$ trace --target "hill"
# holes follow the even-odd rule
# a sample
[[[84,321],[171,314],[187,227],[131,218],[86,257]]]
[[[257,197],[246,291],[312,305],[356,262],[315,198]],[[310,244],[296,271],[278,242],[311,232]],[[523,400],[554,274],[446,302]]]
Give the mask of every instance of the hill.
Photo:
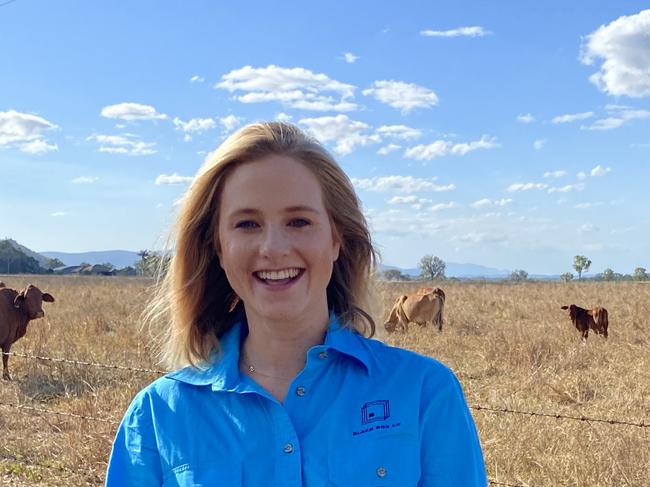
[[[91,264],[111,263],[117,268],[123,268],[129,266],[134,267],[136,262],[141,260],[137,252],[124,250],[107,250],[105,251],[94,251],[75,253],[71,253],[52,251],[41,252],[40,254],[48,258],[57,258],[66,264],[66,266],[74,266],[79,265],[84,262]]]

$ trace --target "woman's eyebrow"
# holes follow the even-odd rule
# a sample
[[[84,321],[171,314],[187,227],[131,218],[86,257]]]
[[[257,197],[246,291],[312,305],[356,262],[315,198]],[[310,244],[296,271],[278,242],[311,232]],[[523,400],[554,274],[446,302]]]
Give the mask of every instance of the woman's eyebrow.
[[[321,212],[314,208],[310,206],[306,205],[296,205],[285,208],[284,210],[286,213],[307,212],[316,214],[320,214]],[[229,218],[235,218],[239,216],[256,215],[262,213],[262,211],[258,209],[252,208],[241,208],[235,210],[228,215]]]
[[[297,205],[295,206],[288,207],[284,210],[287,212],[308,212],[318,214],[321,212],[314,208],[307,205]]]

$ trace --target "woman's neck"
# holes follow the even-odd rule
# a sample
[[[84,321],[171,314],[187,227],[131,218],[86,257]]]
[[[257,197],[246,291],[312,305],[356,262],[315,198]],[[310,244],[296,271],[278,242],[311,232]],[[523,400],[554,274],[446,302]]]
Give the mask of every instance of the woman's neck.
[[[249,333],[241,347],[240,360],[240,370],[248,375],[274,395],[281,403],[284,399],[288,386],[299,372],[305,367],[306,353],[311,347],[323,343],[329,320],[327,314],[316,319],[312,316],[310,320],[295,322],[248,319]]]

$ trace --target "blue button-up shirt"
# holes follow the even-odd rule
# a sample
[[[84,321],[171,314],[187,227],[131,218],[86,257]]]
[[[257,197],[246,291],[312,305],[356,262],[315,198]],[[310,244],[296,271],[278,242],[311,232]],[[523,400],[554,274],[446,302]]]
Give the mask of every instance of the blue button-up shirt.
[[[222,354],[213,353],[209,367],[201,370],[188,367],[160,378],[136,395],[119,427],[110,457],[106,480],[108,487],[189,486],[269,486],[286,487],[355,486],[427,486],[482,487],[487,484],[484,463],[476,430],[458,381],[449,369],[435,360],[369,339],[343,326],[332,315],[324,343],[309,349],[305,367],[294,379],[282,404],[240,370],[238,365],[240,342],[247,332],[246,323],[235,324],[221,339]]]

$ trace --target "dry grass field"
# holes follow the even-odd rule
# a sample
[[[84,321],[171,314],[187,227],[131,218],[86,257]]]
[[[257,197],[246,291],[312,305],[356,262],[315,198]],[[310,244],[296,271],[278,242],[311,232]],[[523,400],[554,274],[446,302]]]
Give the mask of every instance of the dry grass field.
[[[469,404],[516,410],[641,422],[650,420],[650,338],[647,325],[650,314],[650,283],[528,283],[515,285],[488,283],[442,283],[447,296],[443,333],[412,325],[408,332],[385,336],[382,324],[385,313],[399,295],[423,285],[416,283],[378,283],[373,313],[378,323],[378,339],[434,357],[450,366],[460,378]],[[11,357],[10,366],[14,381],[0,383],[0,485],[101,485],[115,426],[135,392],[157,376],[153,373],[109,369],[17,357]],[[484,450],[489,478],[497,485],[558,486],[650,486],[650,428],[472,410]],[[54,295],[57,302],[44,304],[45,318],[31,323],[25,338],[16,343],[11,352],[141,368],[157,368],[148,336],[139,332],[138,317],[152,281],[135,278],[0,276],[8,286],[18,288],[30,281]],[[587,307],[599,304],[609,309],[610,340],[591,334],[585,346],[560,305],[573,303]],[[82,415],[93,420],[17,408],[9,404]]]

